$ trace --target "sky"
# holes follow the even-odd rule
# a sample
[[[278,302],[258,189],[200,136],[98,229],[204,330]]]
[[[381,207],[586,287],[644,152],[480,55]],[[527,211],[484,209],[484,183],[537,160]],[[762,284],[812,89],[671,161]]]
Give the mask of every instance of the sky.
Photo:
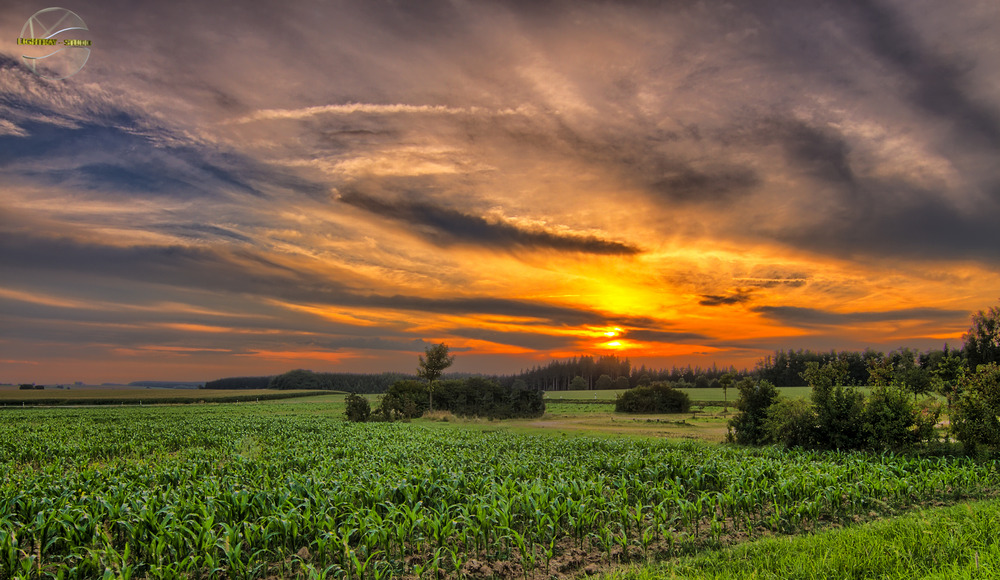
[[[0,7],[0,382],[121,382],[146,379],[202,381],[228,376],[277,374],[295,368],[340,372],[415,371],[418,353],[441,341],[452,347],[457,372],[509,373],[573,356],[615,354],[649,366],[748,366],[777,349],[850,350],[960,346],[971,313],[998,304],[1000,287],[1000,4],[994,0],[798,2],[646,1],[191,1],[73,0],[62,5],[86,22],[85,36],[93,43],[83,69],[62,81],[41,78],[23,64],[20,28],[44,3],[15,0]]]

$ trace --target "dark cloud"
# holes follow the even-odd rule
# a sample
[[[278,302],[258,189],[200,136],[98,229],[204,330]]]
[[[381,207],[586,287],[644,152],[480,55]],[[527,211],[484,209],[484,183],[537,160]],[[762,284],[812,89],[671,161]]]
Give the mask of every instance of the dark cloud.
[[[345,188],[338,198],[340,202],[386,218],[408,224],[416,231],[435,244],[444,246],[456,243],[473,244],[489,248],[505,250],[524,249],[539,249],[609,255],[634,255],[640,253],[640,248],[625,243],[589,236],[568,235],[542,231],[527,230],[508,223],[490,221],[482,217],[468,214],[428,203],[412,201],[385,201],[365,194],[355,189]]]
[[[773,118],[762,121],[755,131],[755,136],[763,143],[771,142],[780,144],[788,157],[791,166],[807,173],[813,178],[822,182],[848,189],[855,187],[855,175],[849,160],[850,147],[847,141],[833,129],[818,126],[793,118]]]
[[[968,64],[957,62],[940,50],[935,50],[908,25],[905,18],[882,1],[865,0],[851,3],[844,12],[852,15],[872,53],[899,73],[908,81],[908,92],[913,103],[927,113],[953,121],[963,137],[982,141],[994,150],[1000,149],[1000,115],[996,108],[970,97],[968,72],[971,68]]]
[[[970,87],[976,73],[974,63],[961,56],[963,46],[950,45],[928,35],[915,24],[933,16],[882,0],[860,0],[855,2],[832,4],[799,3],[795,5],[770,1],[741,4],[746,18],[765,28],[758,36],[777,64],[801,75],[804,88],[825,87],[845,94],[863,107],[888,96],[901,95],[903,107],[914,107],[922,117],[932,117],[949,121],[960,138],[972,139],[993,149],[1000,147],[1000,114],[991,104],[973,97]],[[967,43],[974,43],[978,35],[991,35],[994,22],[981,21],[979,30],[970,30]]]
[[[784,306],[761,306],[751,308],[751,311],[756,312],[785,324],[802,327],[821,326],[829,326],[864,323],[889,322],[915,320],[946,322],[967,319],[969,314],[965,311],[930,308],[916,308],[881,311],[841,313],[811,308]]]
[[[0,266],[27,272],[39,270],[112,277],[136,282],[237,292],[256,292],[266,295],[303,294],[314,282],[294,270],[246,250],[230,251],[208,247],[179,246],[114,246],[91,242],[84,242],[64,237],[48,237],[27,233],[0,230],[0,244],[7,250],[0,255]],[[337,284],[329,283],[326,288],[337,288]]]
[[[774,222],[744,224],[757,236],[764,235],[789,246],[844,258],[867,256],[919,259],[970,259],[992,263],[1000,262],[1000,254],[994,250],[1000,243],[1000,229],[992,226],[1000,217],[1000,175],[982,180],[961,194],[947,193],[913,181],[909,175],[887,175],[857,170],[853,167],[850,139],[837,129],[792,118],[773,117],[753,123],[750,128],[739,128],[722,139],[745,146],[779,145],[791,172],[805,177],[800,190],[789,194],[789,203],[802,204],[793,220],[776,213]]]
[[[603,316],[591,311],[547,304],[538,302],[484,297],[462,298],[429,298],[402,295],[386,296],[379,295],[359,296],[355,295],[347,301],[351,305],[447,314],[492,314],[506,316],[541,319],[560,326],[575,326],[589,324],[603,324],[607,321]]]
[[[150,284],[252,295],[309,303],[453,314],[490,314],[541,319],[561,325],[598,324],[605,322],[602,316],[589,311],[534,302],[488,297],[431,298],[401,295],[360,294],[324,276],[293,268],[247,249],[230,250],[226,248],[174,246],[141,246],[121,247],[78,241],[68,238],[52,238],[26,232],[0,229],[0,245],[6,249],[0,256],[0,266],[28,279],[37,271],[58,271],[68,278],[111,277],[139,284]]]
[[[317,196],[326,193],[327,187],[279,169],[273,168],[238,153],[219,150],[171,135],[161,128],[139,130],[136,117],[123,112],[113,118],[94,118],[71,125],[32,121],[18,123],[27,136],[0,135],[0,174],[27,184],[44,184],[69,189],[79,189],[108,194],[120,193],[188,199],[223,198],[228,191],[260,198],[268,194],[264,191],[291,190]]]
[[[575,337],[550,335],[541,333],[529,332],[498,331],[479,328],[454,328],[447,331],[451,334],[462,337],[542,351],[560,349],[572,349],[576,347],[579,339]]]
[[[856,344],[841,325],[915,320],[928,336],[964,317],[950,310],[920,309],[843,313],[807,308],[816,294],[850,294],[850,305],[863,305],[892,281],[907,304],[940,303],[950,295],[963,307],[989,290],[974,278],[1000,265],[1000,172],[1000,110],[996,105],[996,11],[985,0],[953,7],[874,0],[822,3],[654,1],[348,2],[311,5],[257,3],[251,11],[192,0],[78,0],[99,44],[81,75],[56,84],[32,76],[11,53],[0,57],[0,269],[19,289],[0,300],[4,335],[125,344],[161,340],[200,348],[223,344],[234,354],[287,348],[415,350],[407,321],[383,322],[386,312],[433,320],[420,328],[441,328],[439,315],[516,316],[524,332],[456,328],[455,335],[542,350],[573,348],[573,338],[552,337],[550,327],[618,326],[630,339],[729,348],[649,304],[644,317],[568,305],[601,293],[601,280],[699,297],[695,315],[732,317],[734,326],[750,311],[770,324],[769,338],[732,345],[736,357],[767,346]],[[594,288],[579,289],[591,272],[573,255],[639,256],[591,277]],[[378,233],[389,227],[423,237],[438,248],[395,247]],[[358,312],[364,323],[284,307],[285,302]],[[550,271],[543,293],[551,302],[509,297],[536,295],[519,274]],[[3,8],[0,29],[16,30],[31,11]],[[171,321],[229,328],[219,334],[162,328]],[[533,227],[491,216],[494,208],[550,226]],[[138,308],[159,302],[198,305],[189,312]],[[478,249],[484,264],[465,269],[461,262]],[[779,338],[781,323],[810,329]],[[771,301],[766,288],[797,289]],[[810,256],[820,256],[815,280],[807,264]],[[476,280],[472,275],[494,265],[496,272]],[[570,235],[561,226],[599,233]],[[922,281],[905,289],[909,275]]]
[[[743,194],[760,184],[761,180],[753,170],[741,167],[728,168],[723,167],[713,172],[697,170],[690,167],[685,167],[677,171],[666,175],[661,179],[650,184],[650,188],[655,192],[659,193],[674,201],[692,202],[705,201],[716,202],[723,201],[737,194]]]
[[[800,287],[805,285],[811,277],[806,273],[791,271],[785,271],[763,267],[758,267],[743,276],[739,276],[733,279],[743,286],[762,288],[772,288],[780,286],[793,287]]]
[[[343,336],[323,339],[318,341],[312,340],[305,345],[309,346],[323,348],[336,351],[346,349],[358,349],[381,350],[421,353],[434,344],[422,339],[410,339],[404,338]],[[460,352],[465,349],[457,347],[450,349],[456,352]]]
[[[622,335],[623,338],[631,339],[649,342],[674,343],[701,343],[712,340],[709,336],[698,333],[649,330],[641,329],[628,329]]]
[[[192,199],[222,199],[227,192],[262,197],[275,190],[292,191],[317,197],[328,193],[328,187],[256,159],[242,152],[199,140],[165,124],[140,108],[119,103],[105,95],[71,85],[44,83],[8,58],[0,54],[0,72],[23,83],[23,93],[0,93],[0,106],[19,130],[18,134],[0,134],[0,174],[9,181],[32,185],[48,185],[70,190],[84,190],[111,195],[119,193]],[[34,95],[51,91],[52,97],[49,102]]]
[[[751,301],[751,293],[747,291],[743,291],[737,290],[736,292],[725,295],[702,295],[699,304],[703,306],[713,306],[732,305],[745,303]]]
[[[974,260],[993,265],[1000,263],[1000,229],[995,225],[1000,219],[1000,184],[978,200],[976,209],[958,207],[953,203],[930,192],[894,180],[878,180],[867,183],[855,203],[844,200],[839,211],[833,214],[812,216],[820,222],[806,227],[789,227],[775,235],[776,239],[794,246],[840,257],[878,256],[904,258],[915,260]]]

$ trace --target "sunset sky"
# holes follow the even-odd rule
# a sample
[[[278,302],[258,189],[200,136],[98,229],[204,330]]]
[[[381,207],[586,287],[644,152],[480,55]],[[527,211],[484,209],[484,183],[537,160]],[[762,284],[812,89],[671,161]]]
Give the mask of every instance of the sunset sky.
[[[0,382],[199,380],[309,368],[318,371],[412,371],[426,346],[444,341],[458,354],[453,371],[510,373],[557,358],[615,353],[649,365],[747,365],[779,348],[844,349],[959,346],[971,312],[997,305],[1000,293],[1000,9],[997,0],[942,2],[934,0],[817,2],[627,1],[447,1],[243,2],[75,0],[62,4],[85,20],[94,47],[82,71],[61,81],[42,80],[22,64],[17,38],[27,18],[48,4],[15,0],[0,7]]]

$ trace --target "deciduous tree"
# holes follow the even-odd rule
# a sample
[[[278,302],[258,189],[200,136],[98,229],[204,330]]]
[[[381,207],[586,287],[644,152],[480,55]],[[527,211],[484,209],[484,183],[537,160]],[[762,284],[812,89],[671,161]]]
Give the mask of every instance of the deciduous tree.
[[[449,347],[443,342],[425,349],[426,360],[424,356],[419,356],[418,376],[428,381],[428,385],[430,394],[430,408],[433,409],[433,392],[436,381],[438,381],[442,375],[444,370],[453,364],[455,356],[449,356]]]
[[[976,370],[979,364],[1000,363],[1000,307],[992,307],[985,311],[980,311],[972,316],[972,325],[964,336],[966,357],[970,369]]]

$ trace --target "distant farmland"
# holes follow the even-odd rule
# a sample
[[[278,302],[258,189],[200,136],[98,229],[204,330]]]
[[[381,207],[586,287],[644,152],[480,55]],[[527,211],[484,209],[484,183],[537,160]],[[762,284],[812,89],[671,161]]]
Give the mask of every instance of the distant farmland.
[[[167,404],[187,404],[201,402],[237,402],[280,399],[330,394],[330,391],[303,390],[291,390],[283,391],[262,389],[233,391],[229,390],[181,389],[130,387],[89,386],[64,388],[48,387],[44,389],[21,390],[16,386],[0,386],[0,405],[8,406],[33,405],[64,405]]]

